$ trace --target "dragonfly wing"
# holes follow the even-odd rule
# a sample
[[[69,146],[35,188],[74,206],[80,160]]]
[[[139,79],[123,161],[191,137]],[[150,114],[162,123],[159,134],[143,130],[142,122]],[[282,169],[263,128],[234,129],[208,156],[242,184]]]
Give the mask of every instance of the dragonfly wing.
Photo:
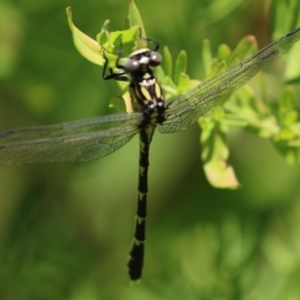
[[[97,159],[107,155],[115,151],[129,141],[139,130],[139,125],[143,117],[142,113],[122,114],[111,115],[72,122],[46,126],[32,127],[4,131],[0,133],[0,164],[9,165],[18,165],[34,163],[67,161],[72,162],[83,162]]]
[[[252,56],[240,62],[240,63],[224,72],[200,84],[186,93],[169,103],[166,112],[166,120],[159,128],[160,132],[167,133],[171,133],[187,129],[190,126],[201,116],[205,114],[209,110],[218,104],[221,99],[248,82],[254,75],[264,67],[275,61],[288,51],[300,38],[300,28],[298,28],[265,47]]]

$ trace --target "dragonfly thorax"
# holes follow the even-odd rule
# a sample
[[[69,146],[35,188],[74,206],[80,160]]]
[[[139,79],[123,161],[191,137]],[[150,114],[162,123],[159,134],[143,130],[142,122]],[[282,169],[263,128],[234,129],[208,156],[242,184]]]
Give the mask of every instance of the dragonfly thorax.
[[[161,123],[164,119],[165,103],[161,86],[157,79],[154,75],[151,67],[156,67],[161,63],[162,59],[161,55],[157,51],[146,48],[142,48],[132,52],[129,57],[124,63],[123,68],[129,77],[129,91],[131,98],[134,111],[144,112],[146,119],[143,123],[144,125],[148,123],[153,125],[157,123]]]

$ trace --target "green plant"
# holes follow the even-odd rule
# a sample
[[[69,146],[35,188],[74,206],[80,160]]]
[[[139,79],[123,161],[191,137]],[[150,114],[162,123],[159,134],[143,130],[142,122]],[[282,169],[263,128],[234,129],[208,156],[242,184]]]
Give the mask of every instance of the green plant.
[[[234,171],[228,160],[230,153],[227,140],[230,128],[243,128],[251,132],[260,138],[269,139],[282,154],[289,164],[300,165],[300,124],[295,104],[296,97],[292,87],[288,86],[283,89],[276,105],[268,100],[267,83],[264,75],[261,71],[256,77],[256,90],[249,84],[242,87],[237,91],[228,96],[217,106],[204,116],[199,119],[199,124],[202,130],[201,134],[202,152],[201,157],[204,163],[204,170],[207,178],[211,185],[218,188],[238,188],[239,184]],[[74,43],[79,52],[90,61],[102,66],[104,62],[101,49],[104,48],[107,52],[110,67],[114,68],[120,43],[120,35],[123,41],[125,57],[136,47],[144,47],[146,42],[138,38],[138,28],[141,28],[142,37],[147,35],[139,12],[133,0],[129,2],[129,7],[127,19],[129,30],[109,32],[107,28],[109,21],[105,21],[101,31],[97,36],[97,41],[90,38],[80,31],[72,22],[71,8],[66,8],[70,27],[72,31]],[[209,41],[205,40],[203,44],[203,62],[206,74],[205,80],[215,76],[258,51],[255,36],[247,36],[241,40],[234,50],[223,44],[219,46],[216,58],[212,54]],[[187,55],[185,51],[180,52],[174,63],[168,48],[164,47],[163,51],[164,65],[156,69],[157,75],[164,89],[167,101],[179,95],[200,83],[197,79],[192,81],[186,73],[187,65]],[[128,93],[123,95],[128,113],[132,110]],[[289,78],[289,81],[295,81],[300,75],[300,69],[293,68],[293,78]],[[294,53],[290,60],[297,60],[298,54]],[[118,82],[122,90],[125,88],[126,84]]]

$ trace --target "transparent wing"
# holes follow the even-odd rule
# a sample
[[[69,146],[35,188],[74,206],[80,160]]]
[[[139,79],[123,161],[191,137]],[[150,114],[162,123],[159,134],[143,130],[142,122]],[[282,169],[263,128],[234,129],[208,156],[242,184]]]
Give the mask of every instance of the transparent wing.
[[[163,133],[171,133],[187,129],[191,125],[201,116],[216,105],[220,99],[227,95],[236,89],[247,83],[257,72],[279,58],[289,50],[300,38],[300,28],[298,28],[265,47],[249,58],[242,61],[237,65],[200,84],[186,93],[169,103],[167,107],[166,114],[167,118],[165,122],[159,127],[159,131]]]
[[[139,130],[139,125],[143,117],[143,113],[122,113],[72,122],[46,126],[32,127],[4,131],[0,133],[0,164],[9,165],[18,165],[42,162],[56,162],[60,161],[79,162],[94,160],[107,155],[115,151],[129,141]]]

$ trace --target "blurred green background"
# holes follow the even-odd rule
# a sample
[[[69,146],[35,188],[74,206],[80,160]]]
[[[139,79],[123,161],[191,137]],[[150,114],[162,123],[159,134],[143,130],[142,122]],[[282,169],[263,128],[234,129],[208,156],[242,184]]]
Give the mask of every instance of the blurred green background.
[[[132,238],[137,191],[138,161],[138,138],[134,139],[120,150],[98,161],[82,164],[60,163],[12,167],[0,166],[0,300],[43,300],[62,299],[83,300],[116,299],[298,299],[300,290],[300,201],[299,168],[289,166],[268,141],[258,139],[246,132],[233,132],[230,139],[230,160],[243,187],[234,191],[213,189],[204,177],[200,158],[199,127],[195,125],[185,132],[169,135],[155,134],[150,155],[149,202],[145,267],[142,281],[138,286],[130,287],[126,265]],[[74,0],[0,1],[0,130],[21,127],[71,121],[110,113],[108,106],[109,98],[121,94],[115,82],[104,82],[101,77],[102,69],[83,59],[73,46],[65,11],[66,6],[72,6],[74,24],[94,39],[106,18],[111,20],[111,30],[124,29],[128,0]],[[252,34],[257,37],[260,48],[270,42],[275,20],[292,25],[294,16],[285,13],[279,18],[277,12],[298,1],[220,0],[179,0],[175,1],[135,0],[142,15],[148,36],[169,47],[174,56],[183,48],[187,51],[189,59],[188,73],[193,78],[202,79],[201,55],[202,43],[205,38],[210,39],[214,52],[219,44],[226,43],[233,48],[244,35]],[[283,58],[271,71],[283,81],[284,65]],[[273,92],[270,84],[270,97],[276,99]]]

